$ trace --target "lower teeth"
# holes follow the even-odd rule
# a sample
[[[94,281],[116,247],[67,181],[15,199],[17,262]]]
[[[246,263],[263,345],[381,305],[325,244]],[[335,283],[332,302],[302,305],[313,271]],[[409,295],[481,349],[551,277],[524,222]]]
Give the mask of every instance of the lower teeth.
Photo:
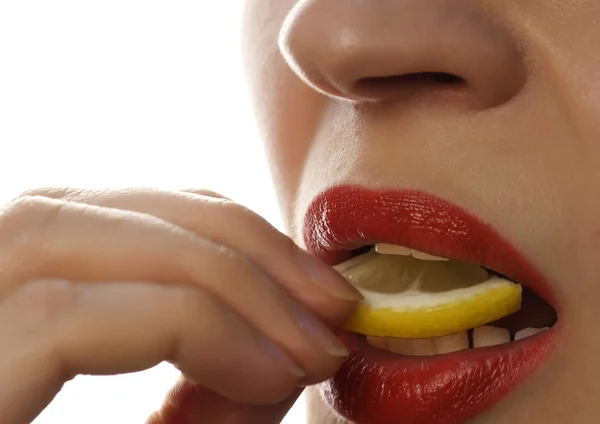
[[[450,353],[465,350],[471,347],[476,348],[487,347],[510,343],[512,338],[516,341],[539,334],[548,330],[550,327],[538,328],[527,328],[516,332],[513,338],[508,330],[502,328],[489,326],[483,326],[473,330],[472,337],[472,343],[469,342],[469,336],[467,331],[459,333],[436,338],[424,339],[400,339],[366,336],[367,343],[376,348],[407,356],[429,356]]]
[[[542,333],[550,329],[548,328],[550,327],[545,327],[543,328],[527,328],[519,331],[515,333],[514,338],[515,342],[516,341]]]

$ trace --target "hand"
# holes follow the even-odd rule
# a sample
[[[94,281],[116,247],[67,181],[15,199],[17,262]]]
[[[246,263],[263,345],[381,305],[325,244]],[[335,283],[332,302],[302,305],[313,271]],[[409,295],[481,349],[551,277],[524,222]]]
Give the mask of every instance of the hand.
[[[346,352],[331,330],[339,327],[352,311],[360,295],[334,271],[294,245],[292,241],[248,209],[209,191],[168,192],[153,190],[100,191],[68,189],[42,189],[29,192],[9,204],[0,214],[0,347],[0,422],[7,424],[28,423],[44,409],[66,381],[79,374],[111,374],[140,371],[166,360],[176,365],[184,375],[159,411],[148,420],[153,424],[196,423],[278,423],[302,390],[302,386],[322,381],[336,372]]]

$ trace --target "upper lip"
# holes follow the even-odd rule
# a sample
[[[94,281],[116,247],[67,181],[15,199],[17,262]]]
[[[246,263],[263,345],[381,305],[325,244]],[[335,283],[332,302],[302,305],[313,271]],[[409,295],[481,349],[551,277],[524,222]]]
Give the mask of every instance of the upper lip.
[[[406,190],[372,190],[356,186],[336,186],[323,192],[314,199],[307,211],[303,229],[304,242],[309,251],[332,266],[348,258],[351,249],[378,243],[388,243],[400,245],[442,257],[473,263],[495,271],[531,289],[556,309],[556,303],[550,285],[537,269],[500,234],[480,218],[452,203],[434,195],[420,191]]]

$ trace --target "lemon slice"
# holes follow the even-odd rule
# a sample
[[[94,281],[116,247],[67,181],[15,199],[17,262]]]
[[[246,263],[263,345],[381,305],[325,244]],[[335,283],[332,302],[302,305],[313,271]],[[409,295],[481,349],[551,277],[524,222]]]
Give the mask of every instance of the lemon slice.
[[[428,261],[416,259],[411,256],[385,255],[371,251],[336,266],[336,270],[360,291],[364,297],[354,314],[345,325],[345,329],[365,335],[408,339],[438,337],[471,329],[494,321],[521,309],[522,287],[509,280],[489,275],[485,269],[471,264],[455,261]]]

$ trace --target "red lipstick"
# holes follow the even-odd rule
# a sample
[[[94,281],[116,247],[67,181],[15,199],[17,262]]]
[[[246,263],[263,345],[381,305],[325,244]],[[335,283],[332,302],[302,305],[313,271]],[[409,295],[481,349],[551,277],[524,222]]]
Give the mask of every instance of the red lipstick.
[[[322,385],[322,391],[331,407],[351,422],[363,424],[460,424],[489,408],[513,390],[548,357],[558,333],[558,324],[545,333],[515,342],[490,348],[474,349],[431,357],[407,357],[376,349],[368,345],[362,336],[345,332],[342,337],[352,354],[334,378]],[[556,309],[556,303],[549,285],[538,271],[486,222],[456,205],[428,193],[406,190],[373,190],[355,186],[337,186],[322,193],[310,205],[304,223],[304,240],[308,250],[332,265],[347,259],[354,248],[379,243],[397,244],[442,257],[474,263],[502,274],[530,288]]]

